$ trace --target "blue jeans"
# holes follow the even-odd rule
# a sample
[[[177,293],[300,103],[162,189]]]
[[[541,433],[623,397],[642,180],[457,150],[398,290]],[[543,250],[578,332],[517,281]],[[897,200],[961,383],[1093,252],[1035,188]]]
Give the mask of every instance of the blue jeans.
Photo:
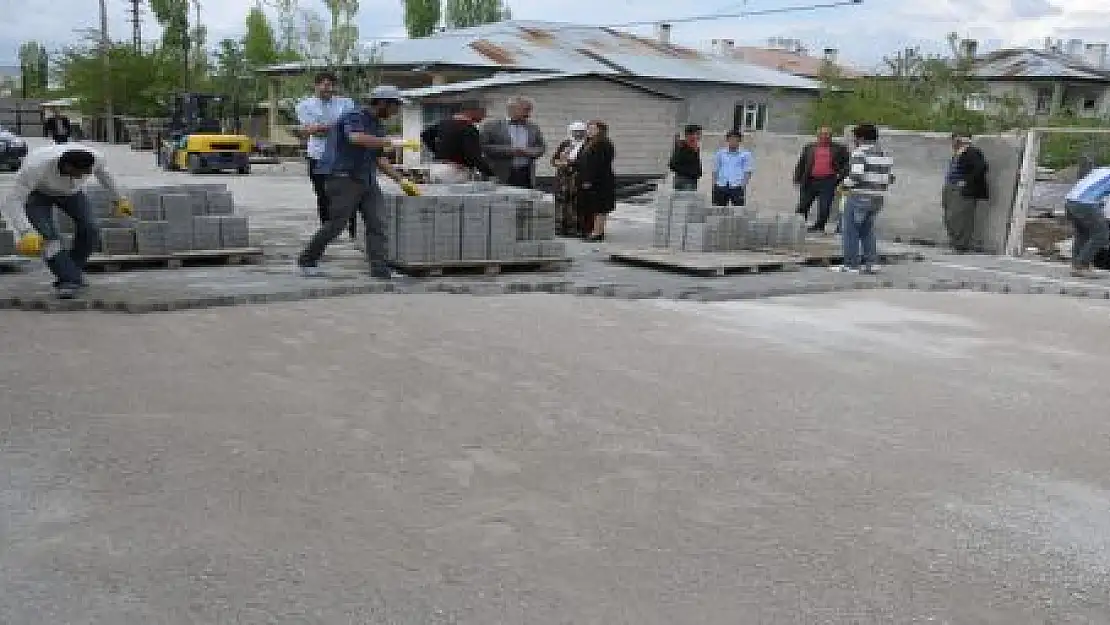
[[[841,217],[841,230],[844,260],[844,265],[849,268],[858,269],[861,265],[861,248],[862,248],[862,265],[872,266],[878,263],[877,246],[874,229],[875,220],[878,213],[873,206],[873,199],[865,196],[851,194],[846,197]]]
[[[30,223],[44,239],[43,250],[43,259],[60,284],[71,285],[80,285],[83,281],[84,267],[96,246],[97,238],[97,231],[91,220],[87,199],[83,192],[68,196],[52,196],[35,191],[30,194],[25,205],[25,213]],[[72,249],[67,252],[62,249],[61,238],[53,216],[53,209],[56,206],[74,222],[74,240]]]
[[[1110,245],[1110,231],[1101,206],[1093,204],[1068,201],[1065,207],[1066,217],[1075,229],[1075,235],[1073,243],[1073,255],[1072,265],[1077,268],[1088,268],[1095,257],[1100,251]]]

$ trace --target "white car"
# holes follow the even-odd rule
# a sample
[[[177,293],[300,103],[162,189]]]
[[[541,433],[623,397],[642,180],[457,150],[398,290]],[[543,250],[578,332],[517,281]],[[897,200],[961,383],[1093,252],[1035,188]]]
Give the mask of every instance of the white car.
[[[6,128],[0,127],[0,170],[6,170],[13,171],[17,170],[21,167],[23,159],[28,154],[28,147],[25,140]]]

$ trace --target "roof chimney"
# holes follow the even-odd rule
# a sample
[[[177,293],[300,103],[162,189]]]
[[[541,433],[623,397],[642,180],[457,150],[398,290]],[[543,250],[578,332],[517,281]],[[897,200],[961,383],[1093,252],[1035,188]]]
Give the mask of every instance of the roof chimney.
[[[671,35],[672,27],[671,23],[661,22],[656,24],[655,28],[657,40],[661,43],[668,44],[671,42]]]
[[[969,59],[974,59],[978,50],[978,42],[974,39],[965,39],[961,41],[960,48],[961,55]]]
[[[837,48],[824,48],[823,53],[823,60],[831,64],[836,64],[838,60],[838,56],[839,52]]]

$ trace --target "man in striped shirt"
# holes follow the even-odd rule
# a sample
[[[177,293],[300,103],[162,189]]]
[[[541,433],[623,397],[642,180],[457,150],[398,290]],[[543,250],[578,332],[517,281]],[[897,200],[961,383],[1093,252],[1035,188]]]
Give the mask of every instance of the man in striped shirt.
[[[878,131],[874,124],[859,124],[853,130],[855,147],[850,156],[848,177],[842,183],[845,190],[845,197],[841,225],[844,261],[840,271],[873,273],[878,262],[878,254],[874,226],[878,213],[882,210],[889,187],[894,182],[893,159],[885,153],[878,143]]]

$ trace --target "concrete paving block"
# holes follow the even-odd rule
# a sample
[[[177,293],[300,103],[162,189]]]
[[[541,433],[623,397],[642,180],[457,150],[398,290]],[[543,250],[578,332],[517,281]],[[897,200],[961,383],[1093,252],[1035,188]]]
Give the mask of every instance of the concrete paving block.
[[[8,230],[0,230],[0,256],[7,256],[14,255],[16,252],[15,246],[16,242],[15,232]]]
[[[462,238],[463,198],[442,198],[436,209],[434,216],[432,255],[436,261],[453,261],[462,258],[463,242]]]
[[[120,217],[109,217],[107,218],[99,218],[94,220],[95,227],[102,229],[134,229],[137,222],[136,218]]]
[[[244,217],[230,216],[219,216],[219,239],[221,248],[240,248],[249,247],[249,225],[248,218]]]
[[[191,230],[193,214],[192,212],[193,202],[191,197],[185,194],[166,194],[161,196],[160,201],[163,213],[164,220],[176,224],[187,224]]]
[[[516,210],[514,205],[506,197],[493,196],[489,204],[489,232],[488,236],[489,258],[496,260],[515,259],[517,235]]]
[[[464,260],[484,260],[490,258],[490,202],[485,196],[472,196],[464,199],[461,207],[460,258]]]
[[[136,225],[135,231],[136,249],[139,254],[154,255],[163,255],[168,253],[167,242],[168,223],[164,221],[139,221]]]
[[[515,245],[515,258],[524,260],[525,259],[530,259],[539,258],[540,256],[542,242],[538,241],[517,241]]]
[[[235,214],[235,205],[232,193],[225,191],[207,191],[205,198],[205,213],[210,216],[229,216]]]
[[[127,255],[136,253],[136,237],[134,228],[117,228],[109,227],[100,229],[100,248],[102,253],[108,255]]]
[[[561,241],[540,241],[540,256],[544,258],[567,258],[567,246],[565,242]]]
[[[219,249],[220,245],[220,217],[196,216],[193,219],[193,234],[192,249],[199,250],[210,250]]]

